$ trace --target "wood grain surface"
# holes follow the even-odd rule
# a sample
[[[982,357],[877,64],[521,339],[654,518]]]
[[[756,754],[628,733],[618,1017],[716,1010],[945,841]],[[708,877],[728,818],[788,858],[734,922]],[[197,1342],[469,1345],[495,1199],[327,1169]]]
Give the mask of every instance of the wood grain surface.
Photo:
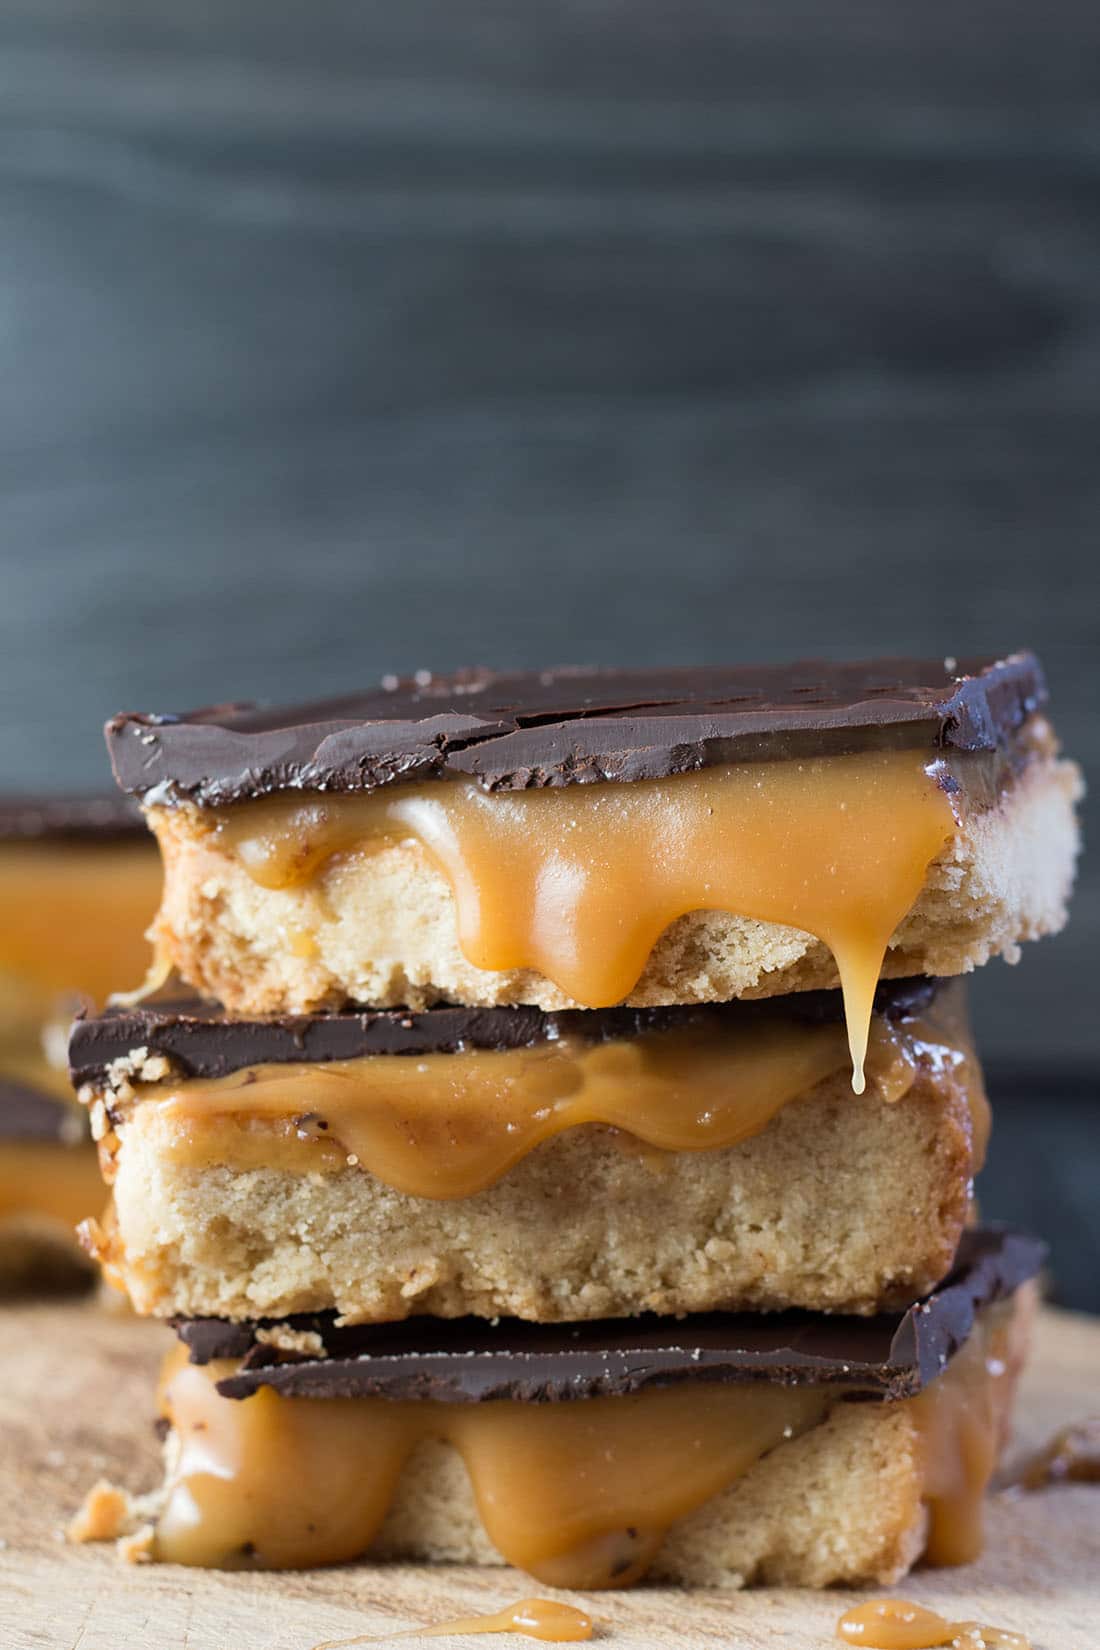
[[[307,1650],[324,1638],[363,1633],[393,1635],[460,1614],[493,1610],[539,1589],[515,1571],[356,1565],[313,1574],[239,1575],[120,1565],[108,1549],[65,1545],[63,1527],[92,1480],[104,1474],[137,1488],[156,1481],[156,1450],[149,1427],[150,1383],[168,1334],[156,1326],[87,1306],[12,1308],[0,1314],[0,1640],[3,1650]],[[1070,1486],[1025,1496],[1000,1494],[990,1501],[988,1553],[964,1571],[919,1573],[894,1590],[958,1616],[978,1618],[1030,1634],[1037,1650],[1094,1650],[1100,1639],[1100,1486]],[[831,1643],[836,1619],[855,1595],[764,1589],[722,1596],[643,1588],[627,1594],[586,1595],[608,1647],[726,1647],[730,1650],[816,1650]],[[1040,1322],[1036,1352],[1021,1399],[1015,1453],[1027,1454],[1067,1421],[1081,1419],[1100,1407],[1100,1325],[1048,1309]]]

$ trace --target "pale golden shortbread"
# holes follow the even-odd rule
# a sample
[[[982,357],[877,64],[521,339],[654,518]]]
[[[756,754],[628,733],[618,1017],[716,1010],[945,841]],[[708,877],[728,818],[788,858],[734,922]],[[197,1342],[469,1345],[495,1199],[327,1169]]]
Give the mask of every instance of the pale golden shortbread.
[[[593,1124],[540,1145],[489,1189],[462,1199],[430,1200],[399,1193],[356,1166],[321,1174],[185,1164],[172,1156],[172,1127],[154,1105],[122,1106],[102,1149],[114,1182],[115,1223],[91,1231],[91,1240],[142,1314],[255,1318],[334,1309],[350,1321],[400,1319],[410,1314],[508,1316],[545,1321],[728,1309],[769,1310],[791,1306],[859,1314],[910,1302],[947,1272],[968,1214],[973,1166],[972,1116],[963,1076],[923,1064],[904,1098],[886,1103],[873,1080],[860,1098],[840,1072],[784,1108],[759,1134],[729,1149],[674,1153],[640,1150],[616,1131]]]

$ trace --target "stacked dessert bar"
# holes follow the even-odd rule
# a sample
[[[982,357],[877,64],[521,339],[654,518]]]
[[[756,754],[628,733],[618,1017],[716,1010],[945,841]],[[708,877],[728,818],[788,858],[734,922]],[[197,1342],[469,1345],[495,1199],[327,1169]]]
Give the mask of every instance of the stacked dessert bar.
[[[80,999],[103,1003],[109,990],[139,984],[147,965],[144,933],[158,906],[161,866],[138,808],[118,795],[103,797],[0,798],[0,1177],[0,1292],[76,1287],[91,1282],[95,1274],[73,1238],[78,1221],[102,1209],[104,1195],[85,1115],[73,1102],[66,1061],[67,1029]]]
[[[1036,659],[651,672],[422,673],[365,696],[279,713],[232,706],[181,717],[123,714],[108,726],[112,763],[160,841],[166,884],[154,931],[160,974],[172,967],[192,991],[79,1021],[70,1058],[114,1196],[109,1218],[85,1226],[86,1242],[141,1312],[172,1320],[178,1337],[161,1385],[168,1430],[166,1483],[141,1509],[148,1555],[198,1565],[304,1566],[367,1555],[516,1563],[552,1585],[597,1587],[653,1576],[703,1585],[896,1579],[921,1552],[950,1563],[977,1550],[981,1496],[1003,1438],[1041,1251],[1030,1238],[972,1227],[972,1181],[985,1149],[988,1114],[958,975],[1063,923],[1076,848],[1076,770],[1058,757]]]

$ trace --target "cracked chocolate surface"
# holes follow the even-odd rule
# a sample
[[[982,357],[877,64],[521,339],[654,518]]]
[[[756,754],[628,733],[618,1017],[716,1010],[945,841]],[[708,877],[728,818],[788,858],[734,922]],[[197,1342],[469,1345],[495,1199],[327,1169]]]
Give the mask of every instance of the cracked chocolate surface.
[[[1008,749],[1020,725],[1047,700],[1044,678],[1035,655],[1023,651],[1001,660],[926,661],[887,659],[849,663],[810,661],[781,666],[718,667],[640,671],[561,669],[517,675],[474,669],[440,677],[424,671],[359,695],[281,710],[231,704],[180,715],[121,713],[105,729],[114,770],[121,788],[152,802],[220,807],[282,790],[360,792],[397,782],[468,774],[489,790],[512,790],[597,781],[661,778],[721,763],[906,744],[930,750],[993,751]]]

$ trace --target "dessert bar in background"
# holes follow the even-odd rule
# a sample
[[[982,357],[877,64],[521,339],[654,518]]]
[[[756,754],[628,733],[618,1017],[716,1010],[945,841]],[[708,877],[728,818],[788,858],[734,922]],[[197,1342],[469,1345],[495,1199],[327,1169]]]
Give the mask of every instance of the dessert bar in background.
[[[138,809],[122,797],[0,798],[0,1166],[0,1292],[86,1286],[95,1276],[73,1236],[77,1222],[102,1210],[104,1197],[84,1112],[74,1104],[65,1061],[69,1022],[80,1005],[102,1006],[110,991],[140,985],[148,968],[147,928],[156,910],[162,882],[158,857]]]

